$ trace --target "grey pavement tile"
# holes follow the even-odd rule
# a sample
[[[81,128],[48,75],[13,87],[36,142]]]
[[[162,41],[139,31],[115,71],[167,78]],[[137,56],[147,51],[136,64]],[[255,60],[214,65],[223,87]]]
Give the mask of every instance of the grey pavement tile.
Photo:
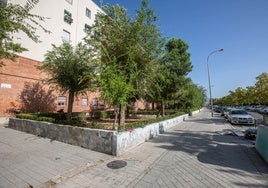
[[[268,187],[268,168],[251,147],[243,140],[233,136],[219,136],[214,131],[229,128],[229,124],[221,124],[210,118],[202,120],[206,115],[205,111],[169,130],[165,133],[117,157],[113,157],[55,141],[50,142],[50,140],[26,134],[7,130],[11,135],[19,137],[8,143],[8,136],[1,137],[3,133],[0,128],[0,148],[7,148],[8,153],[4,153],[0,149],[0,160],[3,156],[4,166],[0,163],[0,169],[8,167],[14,167],[14,161],[18,162],[19,170],[32,166],[32,170],[36,174],[47,178],[51,174],[55,177],[60,174],[82,166],[89,162],[101,160],[103,161],[85,170],[80,172],[58,184],[54,187],[95,187],[99,188],[106,187],[110,188],[114,187],[118,188],[123,187],[229,187]],[[116,170],[107,168],[107,163],[113,160],[125,160],[128,166]],[[22,161],[27,157],[33,161],[30,162]],[[33,156],[22,154],[26,152],[32,152]],[[24,147],[20,148],[21,141],[25,142]],[[21,179],[25,179],[28,177],[22,176],[17,176]],[[20,153],[22,158],[13,156]],[[39,174],[38,169],[43,169],[43,173]],[[41,149],[36,148],[36,143]],[[13,164],[8,160],[13,159]],[[30,177],[35,175],[29,173]],[[10,147],[14,143],[14,148]]]
[[[6,178],[4,177],[0,177],[0,183],[1,181],[0,187],[5,188],[10,188],[17,187],[17,185],[10,181]]]

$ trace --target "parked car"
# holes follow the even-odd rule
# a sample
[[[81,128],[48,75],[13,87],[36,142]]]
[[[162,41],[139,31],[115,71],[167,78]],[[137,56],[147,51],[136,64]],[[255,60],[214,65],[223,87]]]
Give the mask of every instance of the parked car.
[[[239,109],[234,109],[230,111],[229,110],[228,117],[228,121],[232,124],[244,124],[253,125],[255,124],[255,120],[247,111]]]
[[[223,107],[221,106],[214,106],[214,111],[218,113],[221,113],[223,109]]]
[[[263,109],[259,110],[259,113],[264,114],[268,114],[268,107],[264,107]]]
[[[224,111],[224,117],[227,119],[229,119],[229,115],[230,111],[237,109],[232,107],[227,107]]]

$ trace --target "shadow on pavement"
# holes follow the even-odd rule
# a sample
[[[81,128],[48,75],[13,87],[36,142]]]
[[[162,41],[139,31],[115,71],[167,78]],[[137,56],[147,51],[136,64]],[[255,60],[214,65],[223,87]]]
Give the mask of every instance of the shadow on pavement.
[[[187,119],[186,122],[192,122],[206,124],[206,125],[211,124],[217,124],[215,125],[219,124],[221,125],[227,123],[227,120],[221,117],[212,117],[214,118],[200,119]]]
[[[162,145],[158,146],[170,151],[179,151],[187,153],[196,156],[199,161],[206,164],[210,164],[215,165],[227,168],[219,168],[219,171],[224,170],[228,171],[228,173],[232,173],[239,174],[243,176],[248,176],[247,172],[258,174],[260,173],[265,175],[266,180],[268,183],[268,166],[262,158],[257,153],[254,146],[245,139],[240,137],[229,135],[220,135],[214,132],[204,131],[184,130],[180,130],[179,128],[171,132],[167,132],[162,135],[160,135],[152,140],[151,141]],[[214,124],[222,124],[226,121],[222,118],[218,118],[217,117],[210,119],[191,119],[186,121],[204,124],[208,125],[213,123]],[[254,183],[250,186],[254,187]]]

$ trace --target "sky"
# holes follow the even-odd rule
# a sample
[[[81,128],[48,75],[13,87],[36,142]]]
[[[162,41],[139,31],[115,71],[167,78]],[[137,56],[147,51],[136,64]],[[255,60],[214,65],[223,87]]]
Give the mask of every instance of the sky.
[[[255,84],[257,76],[264,72],[268,72],[268,0],[148,0],[150,9],[153,9],[158,18],[156,24],[161,32],[163,37],[167,39],[174,38],[179,38],[184,40],[189,46],[188,52],[191,54],[191,62],[193,66],[192,72],[188,74],[195,84],[202,86],[209,92],[207,61],[209,55],[208,63],[209,67],[212,93],[212,98],[219,98],[229,94],[229,91],[234,91],[239,87],[245,88]],[[100,3],[113,5],[118,4],[126,9],[130,17],[135,18],[136,12],[140,8],[141,0],[93,0],[96,4],[100,5]],[[210,52],[223,48],[225,51],[213,53],[209,57]]]

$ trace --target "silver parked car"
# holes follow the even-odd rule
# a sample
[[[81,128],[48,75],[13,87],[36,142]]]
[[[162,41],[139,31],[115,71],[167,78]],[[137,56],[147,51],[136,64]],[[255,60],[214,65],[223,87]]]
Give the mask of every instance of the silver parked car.
[[[246,124],[253,125],[255,124],[255,120],[247,111],[239,109],[234,109],[230,111],[229,112],[228,117],[228,121],[232,124]]]

